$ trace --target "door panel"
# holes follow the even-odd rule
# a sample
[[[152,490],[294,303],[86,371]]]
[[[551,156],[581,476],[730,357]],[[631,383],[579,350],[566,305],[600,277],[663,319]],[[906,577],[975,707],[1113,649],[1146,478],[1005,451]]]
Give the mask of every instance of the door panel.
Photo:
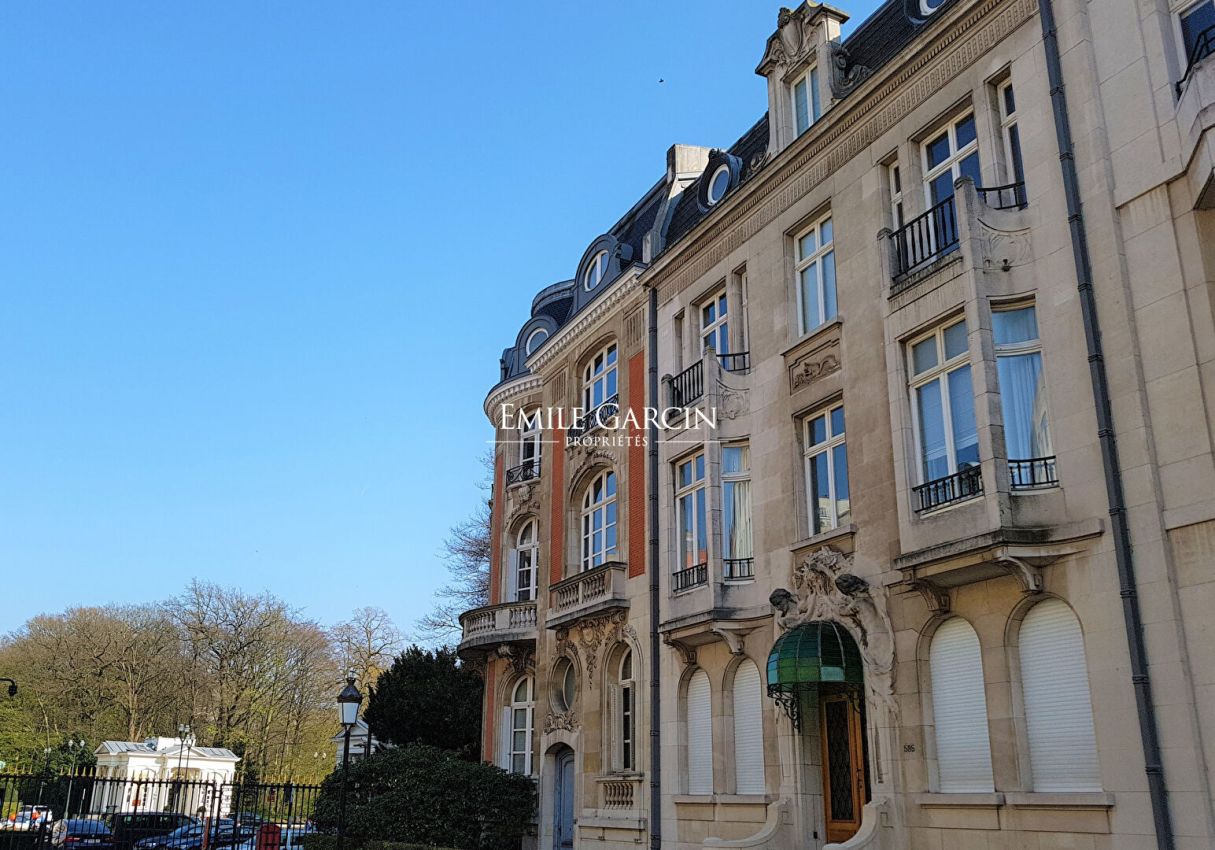
[[[558,757],[555,802],[554,844],[555,850],[572,850],[573,844],[574,816],[574,756],[572,752],[567,752]]]
[[[860,712],[853,699],[844,694],[831,694],[821,696],[820,727],[822,746],[823,782],[827,840],[831,842],[842,842],[852,837],[859,828],[866,792],[864,748],[862,739],[863,729]]]

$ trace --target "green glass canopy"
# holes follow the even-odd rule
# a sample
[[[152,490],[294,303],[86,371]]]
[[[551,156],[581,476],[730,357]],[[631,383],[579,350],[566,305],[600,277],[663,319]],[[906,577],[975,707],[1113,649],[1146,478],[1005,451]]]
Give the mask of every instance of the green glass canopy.
[[[790,694],[807,687],[823,683],[840,683],[860,685],[863,681],[862,660],[856,643],[844,628],[833,622],[819,621],[801,625],[790,630],[780,637],[772,647],[767,664],[767,688],[769,696],[775,697],[779,694]]]

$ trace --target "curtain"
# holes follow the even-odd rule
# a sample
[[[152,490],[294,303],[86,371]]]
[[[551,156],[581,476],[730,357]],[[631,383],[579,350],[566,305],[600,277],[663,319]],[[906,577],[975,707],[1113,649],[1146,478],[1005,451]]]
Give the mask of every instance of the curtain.
[[[1024,460],[1052,455],[1051,443],[1043,408],[1045,396],[1040,351],[1025,354],[998,356],[997,361],[1008,460]]]
[[[750,480],[737,480],[724,482],[725,496],[726,558],[733,559],[752,557],[752,523],[750,497]]]

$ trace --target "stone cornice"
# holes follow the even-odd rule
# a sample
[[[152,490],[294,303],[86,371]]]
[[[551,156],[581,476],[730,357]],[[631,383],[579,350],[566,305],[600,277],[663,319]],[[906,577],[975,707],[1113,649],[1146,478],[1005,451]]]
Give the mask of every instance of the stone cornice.
[[[495,427],[499,427],[498,416],[502,404],[510,400],[539,389],[543,386],[543,379],[533,374],[527,374],[498,385],[491,389],[484,402],[483,407],[486,416]]]
[[[527,362],[528,369],[535,373],[541,372],[550,365],[590,328],[615,309],[631,294],[638,289],[638,281],[645,268],[634,265],[622,274],[601,296],[580,312],[568,323],[559,329]]]
[[[952,19],[942,23],[906,61],[878,71],[820,122],[780,154],[706,225],[659,257],[643,276],[647,285],[658,286],[669,299],[702,276],[833,173],[837,171],[947,83],[997,45],[1037,12],[1034,0],[981,0],[953,10]]]

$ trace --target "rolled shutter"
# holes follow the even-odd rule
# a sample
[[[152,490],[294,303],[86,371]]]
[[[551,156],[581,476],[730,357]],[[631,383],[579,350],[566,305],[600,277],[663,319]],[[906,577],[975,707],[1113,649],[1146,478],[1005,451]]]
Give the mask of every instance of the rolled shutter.
[[[1071,609],[1061,600],[1049,599],[1034,605],[1022,623],[1019,638],[1019,653],[1034,791],[1101,791],[1101,786],[1086,660],[1080,624]]]
[[[688,781],[688,794],[709,794],[713,793],[711,691],[708,676],[703,670],[698,670],[691,678],[687,693]]]
[[[765,790],[762,719],[762,696],[759,670],[754,662],[746,660],[738,668],[734,678],[733,697],[736,794],[764,794]]]
[[[621,713],[620,687],[616,684],[609,684],[608,689],[609,710],[607,726],[609,742],[610,764],[611,769],[618,770],[622,768],[622,744],[620,732],[622,712]]]
[[[933,714],[939,779],[939,792],[992,792],[994,787],[980,644],[974,629],[963,619],[954,617],[941,625],[933,636],[930,651]]]

